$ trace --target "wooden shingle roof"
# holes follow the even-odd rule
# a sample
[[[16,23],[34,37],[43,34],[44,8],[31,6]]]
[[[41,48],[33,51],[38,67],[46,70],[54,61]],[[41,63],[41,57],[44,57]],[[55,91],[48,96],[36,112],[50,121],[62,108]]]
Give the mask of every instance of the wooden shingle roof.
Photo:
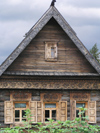
[[[51,6],[50,7],[38,21],[29,31],[26,35],[26,36],[18,46],[11,54],[2,64],[0,67],[0,77],[6,70],[14,61],[19,55],[34,38],[47,23],[51,18],[54,18],[61,27],[74,43],[80,51],[85,57],[92,66],[94,67],[98,74],[100,74],[100,65],[93,57],[88,51],[86,48],[79,39],[74,31],[66,21],[60,13],[56,8],[57,7]],[[28,74],[29,73],[25,74],[28,75]],[[40,73],[36,74],[39,75],[39,74]],[[59,74],[60,73],[56,74],[59,75]],[[61,76],[61,73],[60,74]]]

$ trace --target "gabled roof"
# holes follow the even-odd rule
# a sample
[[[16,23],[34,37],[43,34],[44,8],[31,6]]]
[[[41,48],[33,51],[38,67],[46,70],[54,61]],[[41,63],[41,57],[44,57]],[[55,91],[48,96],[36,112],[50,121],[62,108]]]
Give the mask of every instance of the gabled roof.
[[[55,19],[65,32],[70,38],[78,48],[85,57],[93,67],[94,67],[98,74],[100,74],[100,65],[93,57],[88,51],[76,35],[76,33],[74,31],[66,21],[57,9],[53,6],[51,6],[40,19],[29,31],[26,35],[26,36],[16,49],[12,52],[10,56],[4,61],[0,67],[0,77],[5,71],[12,63],[19,55],[26,47],[32,40],[40,31],[47,23],[52,17]]]

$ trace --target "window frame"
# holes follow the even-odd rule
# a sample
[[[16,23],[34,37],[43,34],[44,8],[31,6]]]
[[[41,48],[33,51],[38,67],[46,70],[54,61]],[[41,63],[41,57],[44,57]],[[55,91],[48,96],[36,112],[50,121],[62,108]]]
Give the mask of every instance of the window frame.
[[[85,112],[85,116],[89,115],[88,114],[88,102],[84,101],[76,101],[76,106],[78,102],[79,103],[84,103],[85,104],[85,108],[87,108],[87,110]],[[76,107],[76,110],[79,110],[79,113],[81,112],[81,109],[80,109]],[[80,119],[81,115],[81,114],[79,114],[79,117]]]
[[[45,41],[45,60],[48,61],[57,61],[57,43],[46,43]],[[54,56],[52,58],[52,47],[54,50]]]
[[[54,121],[55,123],[58,119],[58,102],[44,102],[44,118],[43,116],[44,122],[48,122],[44,120],[46,119],[45,116],[45,110],[49,110],[50,116],[49,114],[49,119],[52,119],[52,110],[56,110],[56,121]],[[45,104],[56,104],[56,108],[45,108]]]
[[[22,110],[25,110],[29,108],[29,102],[27,101],[13,101],[13,116],[14,122],[15,124],[20,123],[24,123],[22,122],[23,120],[21,119],[25,119],[23,118],[21,112],[22,114]],[[15,108],[15,103],[26,103],[26,108]],[[16,117],[15,119],[15,111],[15,110],[19,110],[19,118],[18,118],[20,121],[16,121],[14,120],[17,119]]]

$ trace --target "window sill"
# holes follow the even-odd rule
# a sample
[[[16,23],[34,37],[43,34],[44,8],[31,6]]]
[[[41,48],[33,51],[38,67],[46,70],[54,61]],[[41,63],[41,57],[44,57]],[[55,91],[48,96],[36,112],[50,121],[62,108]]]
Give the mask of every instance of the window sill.
[[[52,62],[56,62],[57,60],[57,58],[47,58],[49,59],[45,59],[45,61],[50,62],[51,61]]]
[[[16,123],[10,124],[11,129],[13,127],[14,127],[18,126],[23,127],[25,126],[23,122],[18,122]]]

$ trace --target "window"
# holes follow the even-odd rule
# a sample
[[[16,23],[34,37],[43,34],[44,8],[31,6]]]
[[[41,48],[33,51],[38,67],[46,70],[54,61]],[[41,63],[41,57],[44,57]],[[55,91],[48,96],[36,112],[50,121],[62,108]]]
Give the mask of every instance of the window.
[[[78,102],[75,100],[71,100],[70,103],[71,111],[70,112],[70,116],[71,120],[74,120],[76,116],[77,117],[83,117],[77,113],[81,112],[81,109],[80,111],[79,107],[83,107],[87,108],[86,113],[85,111],[84,116],[89,116],[89,123],[96,123],[96,101],[90,101],[84,102],[86,101],[82,102]]]
[[[55,44],[51,43],[46,43],[45,46],[45,60],[48,61],[57,61],[57,44],[53,43]]]
[[[53,119],[55,122],[57,119],[57,107],[56,103],[45,103],[45,121],[48,121],[48,117],[49,119]]]
[[[25,113],[25,109],[26,111],[28,104],[27,106],[27,102],[19,102],[21,103],[17,102],[14,102],[14,122],[19,122],[26,121],[25,117],[24,119]]]
[[[85,108],[87,108],[87,103],[83,102],[77,102],[76,105],[76,117],[82,117],[82,114],[79,114],[81,111],[80,107]],[[87,116],[86,115],[86,112],[84,112],[83,117]]]

